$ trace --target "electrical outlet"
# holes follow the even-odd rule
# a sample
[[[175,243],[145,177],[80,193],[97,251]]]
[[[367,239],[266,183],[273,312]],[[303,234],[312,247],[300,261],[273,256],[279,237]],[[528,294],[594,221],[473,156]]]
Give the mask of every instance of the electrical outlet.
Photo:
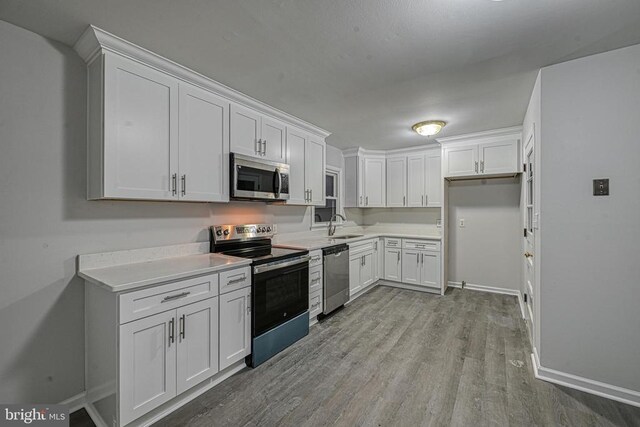
[[[459,226],[460,228],[464,228],[465,226],[465,220],[464,218],[460,218],[459,221]]]
[[[594,179],[593,182],[593,195],[596,196],[608,196],[609,194],[609,179]]]
[[[437,228],[441,228],[442,226],[442,221],[441,219],[437,219],[436,222],[436,226]]]

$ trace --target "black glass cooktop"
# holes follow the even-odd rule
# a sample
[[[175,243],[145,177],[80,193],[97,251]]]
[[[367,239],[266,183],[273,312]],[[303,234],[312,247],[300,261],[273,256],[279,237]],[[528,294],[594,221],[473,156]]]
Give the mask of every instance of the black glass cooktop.
[[[305,255],[309,251],[303,250],[280,248],[268,246],[246,247],[237,247],[219,248],[215,252],[231,256],[233,256],[252,259],[254,265],[267,263],[270,262]]]

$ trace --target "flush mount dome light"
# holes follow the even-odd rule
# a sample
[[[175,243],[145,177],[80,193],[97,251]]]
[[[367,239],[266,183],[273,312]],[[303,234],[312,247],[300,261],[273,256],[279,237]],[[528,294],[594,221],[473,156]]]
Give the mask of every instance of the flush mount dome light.
[[[438,120],[428,120],[430,121],[425,121],[417,123],[411,127],[413,130],[420,135],[425,136],[431,136],[435,135],[440,132],[442,128],[446,125],[446,122]]]

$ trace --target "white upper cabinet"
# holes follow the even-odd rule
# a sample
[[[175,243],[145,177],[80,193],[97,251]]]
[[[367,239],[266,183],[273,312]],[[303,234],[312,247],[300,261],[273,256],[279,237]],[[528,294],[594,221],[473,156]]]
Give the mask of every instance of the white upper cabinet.
[[[445,178],[468,177],[480,176],[495,177],[517,174],[521,171],[519,157],[519,148],[521,137],[521,132],[520,128],[505,129],[455,137],[439,139],[444,148],[443,174]]]
[[[396,157],[386,159],[386,191],[387,197],[386,207],[403,207],[407,206],[407,157]]]
[[[178,171],[178,83],[168,75],[124,58],[114,55],[104,55],[104,81],[100,77],[102,68],[98,62],[90,69],[89,112],[91,130],[99,140],[102,118],[104,122],[104,151],[101,146],[89,147],[89,173],[94,174],[97,181],[90,184],[89,198],[120,198],[169,200],[178,198],[175,188]],[[103,119],[98,113],[104,108]]]
[[[426,170],[425,179],[426,177],[425,188],[425,206],[430,207],[441,207],[442,205],[443,180],[441,170],[441,149],[428,151],[425,157]]]
[[[148,51],[95,27],[89,26],[73,47],[87,63],[88,77],[87,103],[88,107],[88,134],[87,199],[128,199],[211,202],[228,202],[228,185],[229,151],[280,163],[287,161],[287,127],[292,126],[302,129],[324,147],[324,139],[329,135],[326,131],[253,99],[174,62]],[[324,163],[312,169],[313,183],[309,185],[309,203],[325,203],[318,182],[319,170],[324,168]],[[318,147],[310,147],[317,154]]]
[[[229,127],[229,105],[228,101],[209,92],[189,84],[182,83],[179,89],[180,105],[179,112],[180,133],[179,144],[179,191],[181,199],[192,201],[206,201],[217,202],[229,200],[229,175],[228,170],[229,164],[228,149]]]
[[[425,202],[424,200],[425,194],[425,182],[426,184],[425,175],[425,156],[421,154],[416,155],[411,155],[407,157],[407,207],[423,207]]]
[[[292,205],[325,205],[325,169],[326,147],[323,139],[309,135],[300,129],[288,127],[286,134],[286,161],[290,167],[289,185],[290,191],[290,198],[286,203]]]
[[[386,203],[386,165],[385,158],[364,158],[364,195],[364,207],[385,207]]]

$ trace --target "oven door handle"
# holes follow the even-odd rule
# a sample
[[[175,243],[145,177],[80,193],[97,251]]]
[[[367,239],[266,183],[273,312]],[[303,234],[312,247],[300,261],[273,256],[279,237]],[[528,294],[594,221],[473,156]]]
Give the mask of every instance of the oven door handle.
[[[280,262],[270,263],[262,265],[255,266],[253,270],[254,274],[257,274],[275,270],[300,264],[307,263],[310,259],[310,255],[304,255],[306,256],[297,257],[291,260]]]

